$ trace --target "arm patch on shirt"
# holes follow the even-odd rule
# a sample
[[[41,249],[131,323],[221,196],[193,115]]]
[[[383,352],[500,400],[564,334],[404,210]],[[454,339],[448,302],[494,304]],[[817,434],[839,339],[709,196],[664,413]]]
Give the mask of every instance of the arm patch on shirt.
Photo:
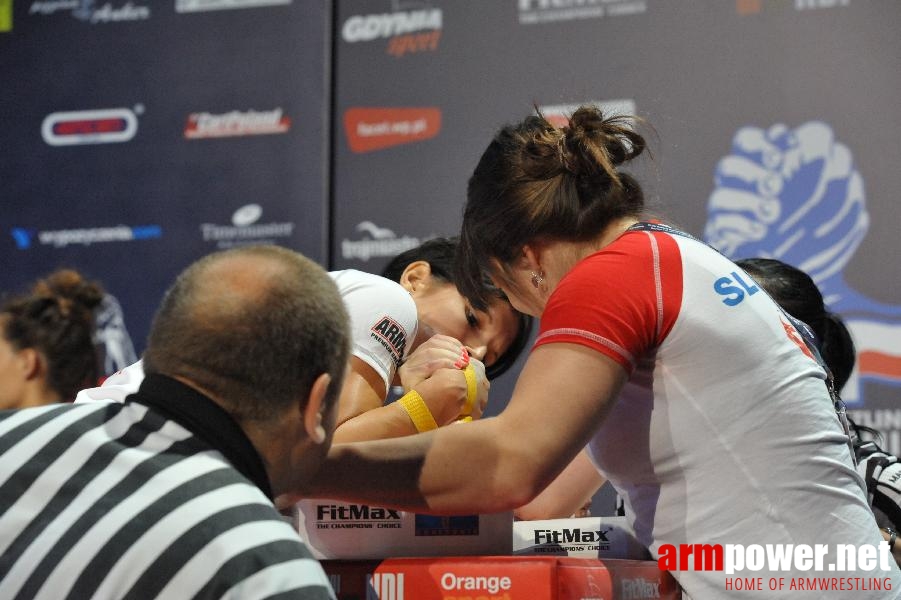
[[[402,326],[386,315],[381,318],[371,329],[371,336],[386,348],[391,354],[394,361],[397,366],[401,363],[407,341],[407,333]]]

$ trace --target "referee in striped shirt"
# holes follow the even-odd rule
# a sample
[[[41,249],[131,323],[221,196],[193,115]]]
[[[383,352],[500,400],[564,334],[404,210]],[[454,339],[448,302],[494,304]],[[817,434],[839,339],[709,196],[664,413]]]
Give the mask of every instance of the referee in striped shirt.
[[[252,246],[211,254],[190,266],[168,291],[151,327],[143,363],[147,375],[138,392],[122,403],[98,401],[0,412],[0,599],[285,598],[334,599],[327,577],[293,528],[274,509],[272,497],[301,487],[318,469],[330,445],[335,421],[335,406],[349,352],[348,320],[336,287],[323,269],[295,252],[275,246]]]

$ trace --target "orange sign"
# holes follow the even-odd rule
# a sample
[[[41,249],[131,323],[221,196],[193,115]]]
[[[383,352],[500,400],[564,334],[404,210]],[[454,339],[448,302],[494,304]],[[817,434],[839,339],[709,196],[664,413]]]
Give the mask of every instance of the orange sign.
[[[398,145],[422,141],[437,136],[441,128],[442,113],[439,108],[427,107],[423,108],[352,108],[347,110],[344,116],[344,127],[350,149],[356,153],[370,152]]]

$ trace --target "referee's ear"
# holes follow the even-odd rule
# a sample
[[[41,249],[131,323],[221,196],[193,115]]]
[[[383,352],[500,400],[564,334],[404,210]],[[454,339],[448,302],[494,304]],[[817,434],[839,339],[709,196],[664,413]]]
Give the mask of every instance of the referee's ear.
[[[323,423],[324,418],[324,414],[327,409],[324,401],[331,378],[328,373],[322,373],[316,379],[311,387],[309,397],[303,410],[303,415],[304,427],[308,437],[316,444],[321,444],[325,442],[329,436]]]

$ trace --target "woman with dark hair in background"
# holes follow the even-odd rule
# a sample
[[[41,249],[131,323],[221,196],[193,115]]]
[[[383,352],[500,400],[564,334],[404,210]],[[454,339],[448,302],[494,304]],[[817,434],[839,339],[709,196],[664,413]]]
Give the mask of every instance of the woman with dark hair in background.
[[[103,292],[98,284],[84,280],[78,272],[66,269],[57,271],[36,282],[28,294],[6,300],[0,307],[0,409],[20,408],[73,400],[78,390],[97,383],[99,375],[98,357],[93,340],[94,332],[94,310],[103,300]]]
[[[815,335],[814,343],[833,378],[834,389],[840,393],[855,367],[856,349],[850,333],[841,317],[827,308],[819,288],[807,273],[777,259],[761,258],[750,258],[736,261],[787,313],[805,323]],[[897,532],[901,525],[901,465],[896,457],[882,450],[875,441],[881,436],[875,429],[855,424],[849,417],[858,472],[866,483],[867,497],[883,536],[889,542],[895,559],[901,564],[901,544],[896,543]]]
[[[673,552],[691,544],[750,545],[844,544],[877,546],[881,539],[853,465],[847,441],[823,383],[825,373],[767,294],[751,294],[735,277],[737,266],[707,245],[666,225],[645,221],[642,189],[621,167],[644,151],[645,141],[624,118],[606,118],[597,108],[581,107],[561,129],[539,115],[501,129],[482,156],[469,182],[458,261],[458,286],[474,303],[483,298],[482,281],[486,272],[519,311],[541,318],[538,336],[507,407],[496,417],[414,436],[334,447],[313,484],[298,493],[438,514],[492,513],[527,504],[584,449],[625,502],[625,510],[637,537],[695,600],[746,596],[746,591],[728,587],[725,573],[702,566],[681,570]],[[865,573],[894,591],[901,582],[897,564]],[[753,570],[753,576],[808,577],[794,565]],[[854,590],[854,598],[886,598],[886,592],[869,587]],[[848,591],[823,591],[821,596],[848,598]]]
[[[826,308],[822,294],[812,278],[805,272],[779,260],[766,258],[737,259],[736,264],[744,270],[790,315],[808,325],[816,336],[817,347],[824,362],[830,369],[836,391],[840,391],[848,381],[855,365],[856,349],[850,333],[841,317]]]

